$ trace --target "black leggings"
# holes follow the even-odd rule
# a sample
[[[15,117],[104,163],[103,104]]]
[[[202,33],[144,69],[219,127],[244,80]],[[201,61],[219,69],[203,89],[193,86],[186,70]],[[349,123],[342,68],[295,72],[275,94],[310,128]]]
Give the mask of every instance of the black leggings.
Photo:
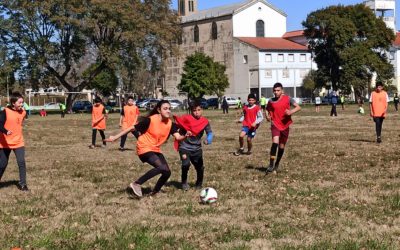
[[[381,137],[381,134],[382,128],[384,117],[374,117],[373,119],[375,123],[376,127],[376,135],[377,137]]]
[[[13,150],[17,160],[17,164],[19,168],[19,174],[20,180],[19,184],[22,185],[26,185],[26,170],[25,155],[25,151],[24,147],[19,147],[21,148],[12,149],[6,148],[0,149],[0,179],[1,179],[5,171],[8,164],[9,156],[11,152],[11,150]]]
[[[159,192],[164,184],[165,184],[171,175],[171,171],[170,170],[167,162],[163,154],[156,152],[148,152],[141,155],[139,155],[140,160],[149,164],[154,167],[154,168],[145,173],[145,174],[134,182],[140,185],[141,185],[147,181],[148,180],[159,174],[161,174],[161,176],[158,180],[154,188],[153,192]]]
[[[127,138],[129,133],[127,134],[126,134],[122,136],[121,135],[120,148],[124,148]],[[131,133],[134,135],[137,139],[139,135],[137,131],[136,130]]]
[[[100,134],[102,139],[103,145],[106,145],[105,138],[104,130],[93,129],[92,132],[92,145],[95,145],[96,141],[96,137],[97,131],[98,130]]]
[[[187,183],[188,172],[190,167],[191,163],[194,165],[197,175],[196,186],[200,186],[203,184],[204,168],[203,161],[202,150],[199,150],[194,152],[182,150],[179,150],[179,152],[182,164],[182,170],[181,179],[182,183]]]

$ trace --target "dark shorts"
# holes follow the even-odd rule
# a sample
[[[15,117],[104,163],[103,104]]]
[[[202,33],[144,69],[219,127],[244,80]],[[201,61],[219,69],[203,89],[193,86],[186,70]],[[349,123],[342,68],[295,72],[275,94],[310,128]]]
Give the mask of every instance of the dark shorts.
[[[322,104],[315,104],[315,106],[320,106]]]
[[[261,105],[261,109],[265,110],[266,109],[266,105]]]
[[[271,127],[271,131],[272,137],[280,136],[279,137],[279,143],[282,144],[286,144],[287,141],[289,136],[289,128],[286,128],[286,129],[282,131],[277,128],[273,125]]]
[[[250,129],[249,127],[243,126],[241,131],[246,133],[246,135],[250,138],[254,138],[256,134],[256,129],[252,128],[254,129]]]
[[[182,163],[182,166],[190,166],[190,162],[191,163],[197,168],[200,167],[203,167],[203,156],[202,151],[201,149],[196,151],[190,151],[179,149],[180,158]]]
[[[163,164],[167,164],[167,162],[165,158],[162,153],[154,152],[150,152],[152,151],[139,155],[139,159],[144,163],[150,163],[148,164],[153,165],[153,162],[157,160],[160,160]]]

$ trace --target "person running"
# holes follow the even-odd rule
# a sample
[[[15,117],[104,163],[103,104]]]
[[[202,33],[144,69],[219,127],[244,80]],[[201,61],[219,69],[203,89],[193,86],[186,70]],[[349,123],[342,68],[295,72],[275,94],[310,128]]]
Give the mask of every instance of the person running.
[[[270,152],[270,161],[269,166],[266,171],[267,174],[271,172],[275,171],[279,168],[280,161],[284,153],[285,146],[287,142],[289,134],[289,127],[292,123],[291,116],[295,113],[301,110],[301,107],[296,103],[294,99],[288,96],[283,94],[283,88],[282,84],[278,82],[274,84],[273,89],[274,97],[268,103],[267,108],[267,114],[266,119],[271,122],[272,145]],[[292,105],[295,108],[290,109]]]
[[[104,130],[105,132],[106,126],[107,111],[102,103],[102,100],[98,97],[96,97],[94,101],[96,103],[93,105],[92,112],[92,144],[88,147],[94,150],[96,142],[97,130],[100,134],[103,142],[102,147],[106,146]]]
[[[244,153],[244,138],[247,134],[247,142],[248,150],[245,154],[250,155],[252,152],[252,140],[256,134],[256,130],[263,119],[262,109],[256,104],[256,99],[254,94],[248,94],[248,104],[244,106],[242,111],[243,115],[238,121],[238,123],[242,122],[242,129],[239,135],[239,144],[240,148],[233,155],[238,156]]]
[[[316,96],[315,99],[315,110],[317,113],[320,112],[321,100],[320,96]]]
[[[262,110],[264,113],[265,116],[267,102],[267,98],[263,95],[261,95],[260,101],[260,105]]]
[[[398,112],[398,108],[399,100],[398,93],[395,93],[393,99],[394,104],[396,112]]]
[[[126,105],[124,105],[121,111],[121,114],[119,126],[124,130],[133,126],[137,123],[137,119],[140,113],[139,110],[136,105],[135,105],[133,96],[129,96]],[[126,134],[122,136],[121,137],[120,145],[119,150],[124,152],[125,148],[124,148],[127,137],[128,134]]]
[[[377,81],[375,90],[372,92],[369,100],[370,104],[370,115],[375,123],[376,135],[376,140],[377,144],[382,142],[381,138],[381,134],[383,122],[386,116],[389,99],[387,92],[383,90],[383,84],[382,82],[378,82]]]
[[[240,110],[243,108],[243,105],[240,97],[238,97],[237,102],[236,100],[237,106],[236,108]]]
[[[22,191],[29,191],[26,180],[26,172],[25,153],[24,140],[23,136],[22,129],[23,122],[26,116],[26,112],[23,108],[23,96],[18,93],[13,93],[10,97],[10,105],[3,110],[0,114],[0,182],[8,164],[9,158],[11,151],[14,151],[17,160],[17,164],[19,168],[19,179],[18,188]]]
[[[190,188],[187,181],[189,168],[190,168],[191,162],[195,168],[197,175],[197,179],[195,185],[195,189],[201,189],[203,184],[204,169],[202,147],[202,137],[205,131],[208,137],[204,142],[204,144],[209,145],[212,143],[213,135],[209,121],[201,115],[203,111],[200,103],[196,101],[191,104],[191,114],[180,116],[181,117],[174,116],[176,123],[180,129],[181,133],[185,133],[190,130],[191,136],[180,142],[176,147],[179,151],[182,167],[181,182],[182,188],[185,192]]]
[[[61,118],[64,118],[65,116],[66,109],[66,105],[65,104],[61,102],[62,103],[59,103],[60,112],[61,114]]]
[[[171,171],[165,158],[160,149],[161,145],[167,141],[169,135],[173,135],[176,140],[180,141],[186,138],[186,135],[181,135],[176,124],[170,120],[171,116],[171,104],[166,100],[160,100],[147,117],[143,117],[140,122],[114,136],[111,136],[104,141],[108,142],[112,142],[135,129],[139,134],[136,147],[139,158],[142,162],[150,164],[153,168],[135,181],[130,183],[129,187],[134,195],[141,198],[143,196],[141,186],[144,183],[155,176],[161,174],[151,194],[153,195],[159,192],[171,175]],[[188,131],[187,136],[192,135]]]

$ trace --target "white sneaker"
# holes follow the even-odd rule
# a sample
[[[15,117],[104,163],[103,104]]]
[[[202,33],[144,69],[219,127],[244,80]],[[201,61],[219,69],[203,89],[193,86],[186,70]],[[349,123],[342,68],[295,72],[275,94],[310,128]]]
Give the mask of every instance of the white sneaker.
[[[132,183],[129,185],[133,192],[137,197],[142,197],[142,190],[140,185],[135,183]]]

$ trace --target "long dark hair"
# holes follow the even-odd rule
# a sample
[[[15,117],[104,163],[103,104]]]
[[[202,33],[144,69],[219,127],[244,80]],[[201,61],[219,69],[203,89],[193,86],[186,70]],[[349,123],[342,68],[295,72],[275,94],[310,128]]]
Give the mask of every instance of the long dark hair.
[[[11,94],[10,99],[10,104],[11,106],[15,104],[14,103],[18,101],[18,99],[23,98],[23,97],[19,92],[15,92]]]
[[[160,100],[155,107],[151,110],[147,116],[148,117],[149,117],[156,114],[160,114],[158,110],[159,109],[160,109],[162,105],[166,103],[169,104],[171,103],[167,100]]]

